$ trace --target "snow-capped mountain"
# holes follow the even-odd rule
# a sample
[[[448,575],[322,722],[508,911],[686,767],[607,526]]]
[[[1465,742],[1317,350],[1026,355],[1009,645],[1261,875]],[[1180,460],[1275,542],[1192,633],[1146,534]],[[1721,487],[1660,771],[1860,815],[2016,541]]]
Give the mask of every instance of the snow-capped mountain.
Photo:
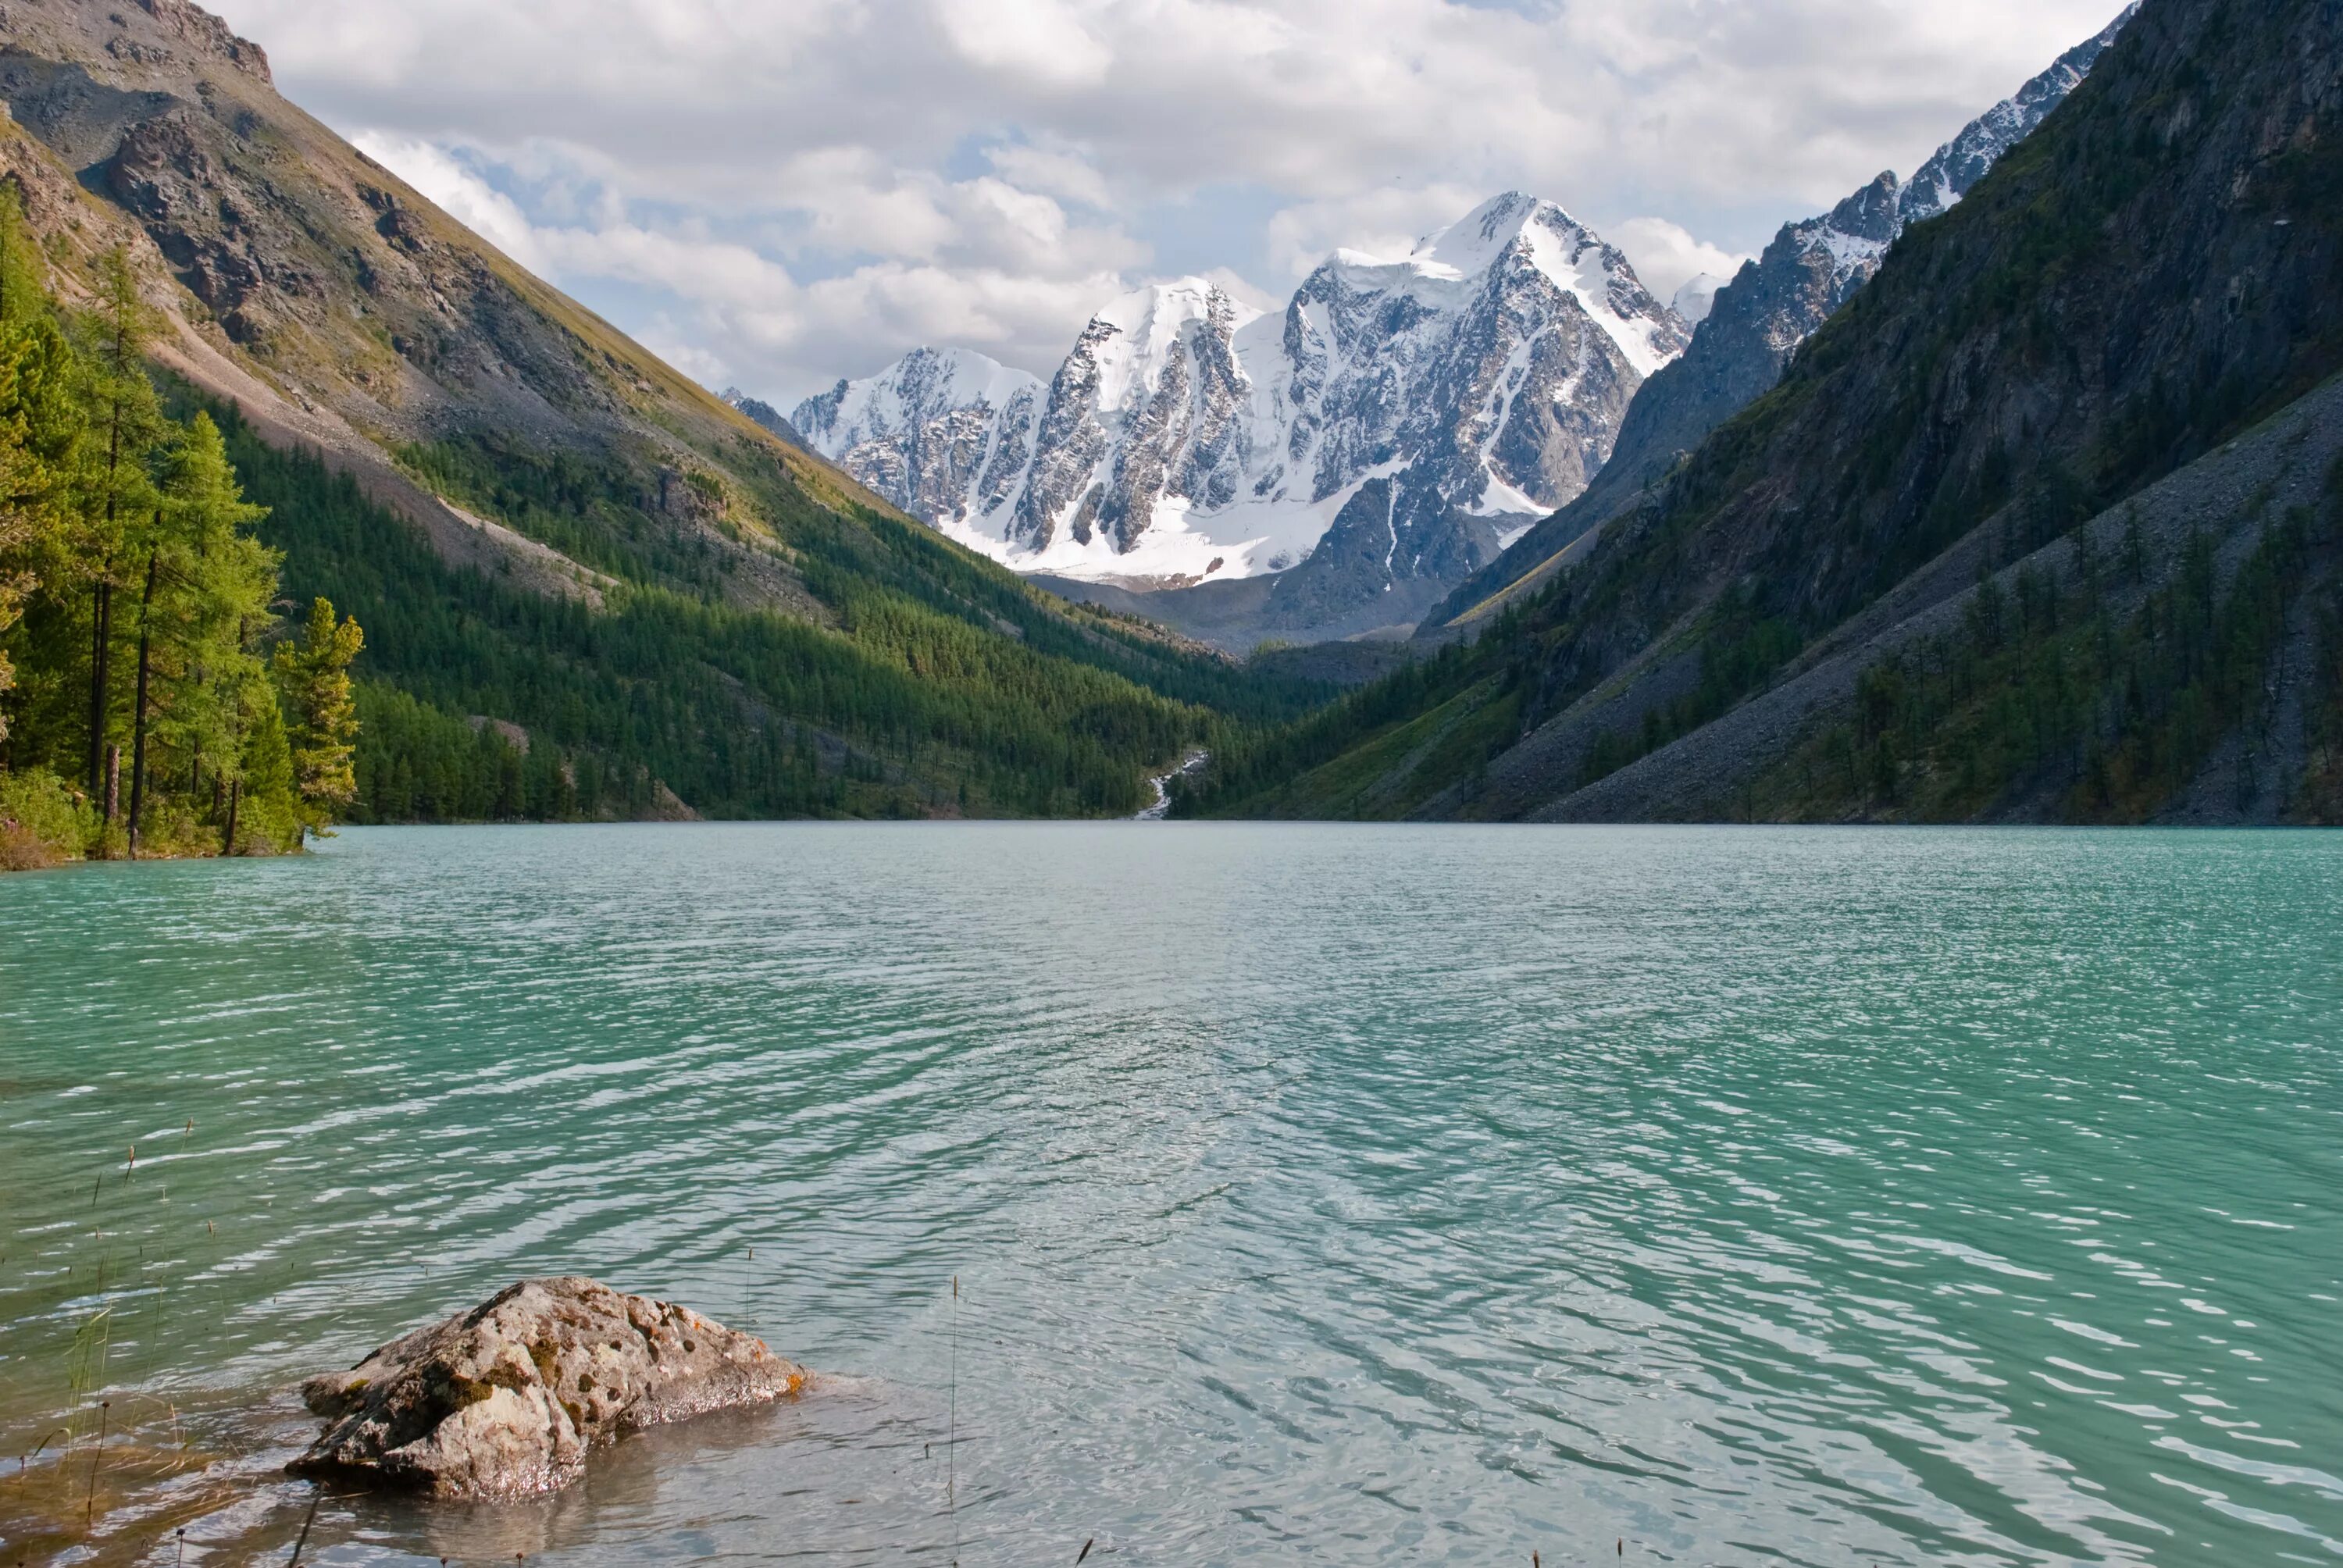
[[[894,504],[941,528],[958,524],[1015,491],[1030,457],[1042,387],[1035,377],[970,351],[922,348],[864,381],[840,381],[833,389],[799,404],[788,421],[816,451],[832,459]]]
[[[1093,317],[1051,384],[1023,489],[1011,509],[992,508],[999,540],[1013,554],[1063,558],[1066,568],[1131,554],[1156,527],[1159,512],[1216,511],[1235,501],[1246,475],[1252,385],[1237,357],[1237,335],[1262,315],[1210,283],[1193,278],[1151,287],[1121,298]]]
[[[1312,594],[1363,604],[1399,581],[1453,581],[1493,557],[1501,538],[1576,496],[1605,461],[1634,390],[1690,341],[1688,324],[1644,288],[1624,256],[1554,204],[1508,193],[1394,258],[1341,250],[1312,272],[1282,313],[1263,314],[1202,278],[1156,286],[1116,301],[1095,315],[1046,388],[976,355],[921,349],[868,380],[845,382],[794,409],[790,421],[817,449],[906,509],[1019,568],[1096,579],[1164,584],[1279,572],[1309,559],[1370,484],[1379,480],[1381,553],[1345,550],[1340,591],[1321,581]]]

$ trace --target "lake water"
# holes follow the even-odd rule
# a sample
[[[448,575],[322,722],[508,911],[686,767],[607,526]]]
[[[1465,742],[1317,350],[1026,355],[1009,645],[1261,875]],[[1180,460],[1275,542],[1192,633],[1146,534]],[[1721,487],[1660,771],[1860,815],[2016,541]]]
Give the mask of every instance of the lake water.
[[[652,827],[350,831],[306,861],[95,868],[0,879],[0,1559],[281,1562],[310,1501],[275,1470],[312,1431],[287,1389],[525,1275],[576,1271],[694,1305],[829,1374],[803,1402],[628,1439],[557,1502],[461,1511],[335,1498],[318,1505],[304,1561],[1065,1563],[1278,1563],[2225,1564],[2343,1562],[2343,836],[1115,825]],[[71,1402],[104,1399],[112,1438],[15,1465]]]

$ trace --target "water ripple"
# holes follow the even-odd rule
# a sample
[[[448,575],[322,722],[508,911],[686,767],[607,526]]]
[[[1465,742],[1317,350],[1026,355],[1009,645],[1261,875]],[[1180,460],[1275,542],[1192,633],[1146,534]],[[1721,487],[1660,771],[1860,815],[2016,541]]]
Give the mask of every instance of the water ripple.
[[[195,1422],[235,1486],[197,1503],[186,1476],[116,1500],[122,1539],[192,1516],[191,1540],[282,1541],[300,1504],[266,1472],[302,1427],[284,1388],[524,1273],[584,1271],[750,1325],[834,1377],[804,1403],[630,1441],[569,1498],[492,1516],[339,1502],[319,1514],[337,1563],[554,1553],[558,1561],[935,1559],[1020,1564],[1099,1547],[1155,1562],[1481,1563],[1526,1558],[1818,1564],[2188,1564],[2343,1558],[2343,1387],[2332,1336],[2343,1289],[2343,930],[2332,917],[2343,839],[2268,835],[1275,828],[1115,825],[355,831],[305,864],[104,869],[0,880],[0,1439],[26,1446],[68,1402],[75,1333],[110,1307],[103,1388]]]

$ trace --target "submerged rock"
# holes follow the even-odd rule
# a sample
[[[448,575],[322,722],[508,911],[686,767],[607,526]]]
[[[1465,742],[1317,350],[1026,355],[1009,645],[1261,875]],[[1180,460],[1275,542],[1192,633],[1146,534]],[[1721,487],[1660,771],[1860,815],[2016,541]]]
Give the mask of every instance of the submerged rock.
[[[328,1422],[318,1442],[287,1468],[295,1474],[468,1499],[508,1498],[556,1490],[578,1479],[589,1449],[625,1432],[797,1393],[807,1372],[749,1335],[724,1328],[683,1307],[618,1292],[589,1279],[575,1276],[518,1282],[472,1311],[407,1335],[376,1351],[348,1372],[314,1378],[302,1387],[307,1406]]]

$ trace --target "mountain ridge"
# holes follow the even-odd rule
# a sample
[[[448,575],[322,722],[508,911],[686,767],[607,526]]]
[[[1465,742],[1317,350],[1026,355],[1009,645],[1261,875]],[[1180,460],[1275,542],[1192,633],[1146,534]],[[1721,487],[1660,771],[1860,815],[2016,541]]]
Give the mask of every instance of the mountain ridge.
[[[1945,143],[1906,181],[1887,170],[1825,214],[1784,226],[1760,256],[1715,290],[1684,356],[1649,378],[1624,413],[1611,459],[1581,495],[1556,515],[1539,522],[1500,559],[1461,586],[1427,618],[1424,631],[1434,635],[1463,618],[1489,613],[1516,584],[1550,568],[1571,544],[1622,510],[1720,423],[1777,384],[1793,353],[1875,275],[1888,248],[1906,226],[1943,216],[2080,85],[2134,15],[2136,4]]]
[[[2334,820],[2343,711],[2343,462],[2333,461],[2334,383],[2343,351],[2343,11],[2318,0],[2251,8],[2216,0],[2147,0],[2082,85],[1945,216],[1905,229],[1875,277],[1795,355],[1786,374],[1535,590],[1495,611],[1483,634],[1216,766],[1188,809],[1306,815],[1825,820]],[[1851,648],[1845,677],[1778,729],[1739,729]],[[1874,635],[1941,610],[1950,619],[1888,647]]]

